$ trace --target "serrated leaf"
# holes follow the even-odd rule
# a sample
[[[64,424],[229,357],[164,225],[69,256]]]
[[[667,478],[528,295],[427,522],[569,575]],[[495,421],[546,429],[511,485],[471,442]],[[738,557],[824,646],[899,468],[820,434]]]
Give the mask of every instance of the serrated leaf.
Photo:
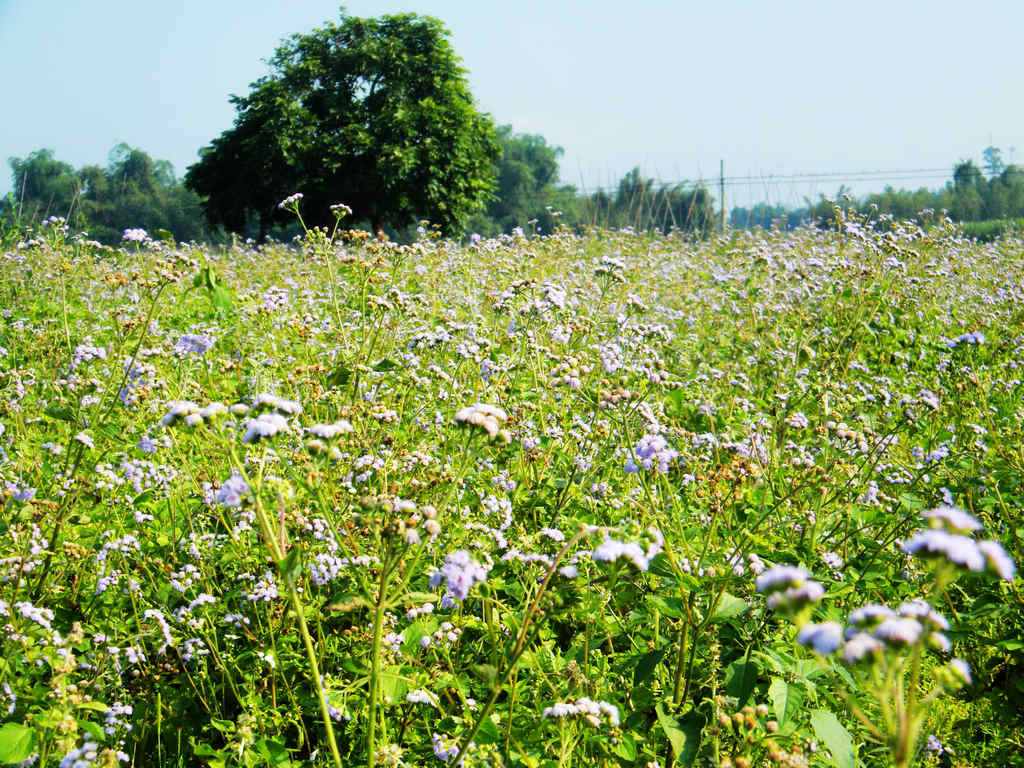
[[[35,752],[37,737],[34,729],[18,723],[9,722],[0,727],[0,763],[5,765],[20,763],[26,760]]]
[[[794,716],[803,703],[803,691],[800,687],[788,684],[780,678],[775,677],[769,687],[768,694],[772,702],[777,721],[783,726]]]
[[[834,763],[839,768],[856,768],[856,756],[852,737],[846,729],[839,721],[833,713],[822,710],[813,710],[810,715],[812,726],[817,737],[825,746],[831,755]]]
[[[723,592],[713,613],[710,620],[713,622],[723,621],[745,612],[749,607],[748,603],[744,600],[734,596],[727,592]]]
[[[755,662],[751,660],[738,659],[730,664],[726,672],[726,690],[727,694],[736,698],[741,706],[747,703],[754,690],[759,672],[759,668]]]
[[[658,718],[664,732],[670,743],[673,754],[680,765],[687,766],[692,764],[699,748],[701,727],[699,718],[692,712],[682,719],[678,719],[666,712],[663,704],[659,703],[656,708]]]
[[[686,616],[685,609],[685,602],[678,598],[666,598],[656,595],[649,595],[646,600],[666,617],[681,619]]]

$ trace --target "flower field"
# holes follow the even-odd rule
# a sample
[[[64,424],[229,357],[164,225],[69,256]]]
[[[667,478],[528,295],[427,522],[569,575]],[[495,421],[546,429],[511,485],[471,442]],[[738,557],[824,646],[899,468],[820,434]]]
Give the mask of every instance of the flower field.
[[[1024,533],[1024,240],[970,243],[947,224],[846,221],[838,232],[732,233],[706,240],[611,231],[451,242],[424,231],[419,242],[404,246],[357,232],[313,230],[295,244],[211,250],[156,240],[130,229],[121,250],[102,247],[53,219],[0,253],[0,622],[0,764],[48,766],[722,766],[1005,766],[1024,765],[1024,599],[1017,571]]]

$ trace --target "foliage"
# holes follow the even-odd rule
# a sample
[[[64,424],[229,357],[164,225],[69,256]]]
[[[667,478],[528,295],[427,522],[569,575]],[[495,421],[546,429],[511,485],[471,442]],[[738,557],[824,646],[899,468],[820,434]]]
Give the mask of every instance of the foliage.
[[[497,136],[500,152],[495,165],[496,190],[495,197],[484,212],[473,217],[466,226],[472,231],[488,236],[511,232],[515,229],[534,231],[535,227],[547,233],[554,231],[556,217],[551,214],[557,209],[563,217],[563,222],[572,220],[576,194],[572,187],[557,187],[558,175],[558,159],[563,152],[562,148],[548,145],[543,136],[513,133],[512,125],[498,127]]]
[[[477,111],[460,65],[442,24],[434,18],[404,14],[371,19],[342,16],[340,23],[329,22],[307,34],[296,35],[279,47],[269,62],[273,73],[253,83],[249,94],[231,99],[237,110],[235,125],[202,150],[200,162],[189,168],[185,183],[203,197],[205,210],[213,224],[237,230],[248,216],[259,217],[262,238],[272,223],[290,220],[290,215],[277,207],[277,202],[295,191],[305,195],[305,215],[311,227],[333,223],[330,205],[343,202],[352,207],[356,221],[368,221],[375,232],[386,223],[399,231],[423,217],[449,232],[456,232],[466,217],[485,202],[492,188],[491,168],[498,151],[491,119]]]
[[[0,398],[0,616],[0,759],[43,766],[562,765],[1011,766],[1023,741],[1024,598],[1010,561],[1024,556],[1020,288],[1024,243],[1012,237],[982,246],[943,226],[877,230],[839,209],[836,229],[706,237],[602,231],[488,238],[463,247],[430,234],[404,246],[365,233],[310,230],[295,247],[237,245],[218,251],[144,239],[119,249],[101,248],[54,220],[30,233],[21,248],[3,251]]]
[[[119,244],[125,228],[140,228],[154,232],[164,229],[182,241],[211,239],[203,223],[198,199],[175,178],[171,164],[164,160],[154,160],[145,152],[122,143],[111,150],[107,167],[86,166],[76,170],[66,163],[55,160],[51,150],[41,149],[21,159],[10,159],[15,191],[4,207],[10,220],[33,225],[52,216],[64,219],[79,229],[88,228],[94,237],[107,244]]]

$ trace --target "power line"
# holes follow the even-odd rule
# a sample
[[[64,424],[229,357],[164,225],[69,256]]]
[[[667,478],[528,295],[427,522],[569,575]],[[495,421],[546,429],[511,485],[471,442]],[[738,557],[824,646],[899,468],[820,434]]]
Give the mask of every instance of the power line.
[[[657,179],[643,179],[667,188],[709,186],[717,181],[727,187],[758,186],[774,184],[806,184],[826,182],[871,182],[948,180],[952,178],[952,169],[948,167],[941,168],[924,168],[900,170],[872,170],[836,172],[792,173],[757,175],[752,174],[728,176],[721,179],[688,179],[672,181],[664,181]],[[611,193],[618,191],[621,182],[608,186],[600,185],[588,191],[592,193],[600,192]]]

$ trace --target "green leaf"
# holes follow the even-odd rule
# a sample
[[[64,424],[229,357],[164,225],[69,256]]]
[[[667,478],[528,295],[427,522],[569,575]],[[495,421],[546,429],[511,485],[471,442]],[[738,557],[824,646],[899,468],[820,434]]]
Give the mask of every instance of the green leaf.
[[[0,764],[13,764],[20,763],[28,759],[36,751],[37,737],[33,729],[18,723],[9,722],[0,727]]]
[[[221,732],[227,734],[234,733],[236,727],[234,722],[216,718],[211,718],[209,722],[212,725]]]
[[[74,412],[67,405],[59,403],[52,403],[44,410],[44,414],[52,418],[62,420],[68,422],[75,422]]]
[[[493,685],[498,675],[498,670],[494,665],[488,664],[473,664],[470,668],[474,675],[479,679],[489,685]]]
[[[398,673],[388,672],[382,672],[380,676],[380,688],[383,696],[392,702],[397,702],[402,700],[408,689],[408,685],[404,677]]]
[[[226,311],[230,309],[232,305],[232,297],[229,291],[221,286],[217,286],[210,291],[210,300],[213,305],[219,309]]]
[[[637,752],[635,739],[631,733],[625,732],[611,750],[617,756],[628,762],[632,763],[636,758]]]
[[[748,603],[744,600],[734,596],[727,592],[723,592],[713,613],[710,620],[713,622],[723,621],[745,612],[749,607]]]
[[[684,601],[678,598],[666,598],[656,595],[648,595],[647,601],[665,616],[672,618],[683,619],[686,615]]]
[[[275,768],[279,766],[289,766],[292,762],[285,746],[277,742],[266,739],[261,739],[256,745],[257,749],[267,762],[271,766]]]
[[[650,678],[658,664],[665,655],[665,651],[653,651],[640,656],[634,669],[633,684],[638,685]]]
[[[379,361],[372,366],[373,370],[377,372],[385,372],[394,370],[399,368],[399,364],[386,358]]]
[[[297,546],[293,546],[283,560],[278,563],[278,569],[281,576],[286,579],[294,583],[299,577],[301,569],[301,548]]]
[[[812,726],[816,735],[820,739],[831,754],[835,765],[839,768],[855,768],[856,758],[853,742],[850,734],[833,713],[822,710],[813,710],[810,715]]]
[[[727,694],[736,698],[740,706],[745,705],[753,692],[759,672],[759,667],[754,661],[739,659],[730,664],[726,671],[726,690]]]
[[[798,711],[803,702],[803,691],[800,687],[788,684],[780,678],[772,678],[768,693],[773,705],[777,721],[782,727]]]
[[[326,381],[327,385],[331,387],[341,387],[347,384],[351,377],[351,370],[343,363],[337,366],[329,375]]]
[[[664,705],[659,703],[656,708],[658,718],[664,732],[670,743],[673,754],[680,765],[687,766],[692,764],[696,756],[700,743],[701,722],[698,716],[692,712],[680,720],[665,712]]]
[[[78,704],[76,708],[100,712],[106,712],[109,708],[106,704],[96,701],[86,701]]]

